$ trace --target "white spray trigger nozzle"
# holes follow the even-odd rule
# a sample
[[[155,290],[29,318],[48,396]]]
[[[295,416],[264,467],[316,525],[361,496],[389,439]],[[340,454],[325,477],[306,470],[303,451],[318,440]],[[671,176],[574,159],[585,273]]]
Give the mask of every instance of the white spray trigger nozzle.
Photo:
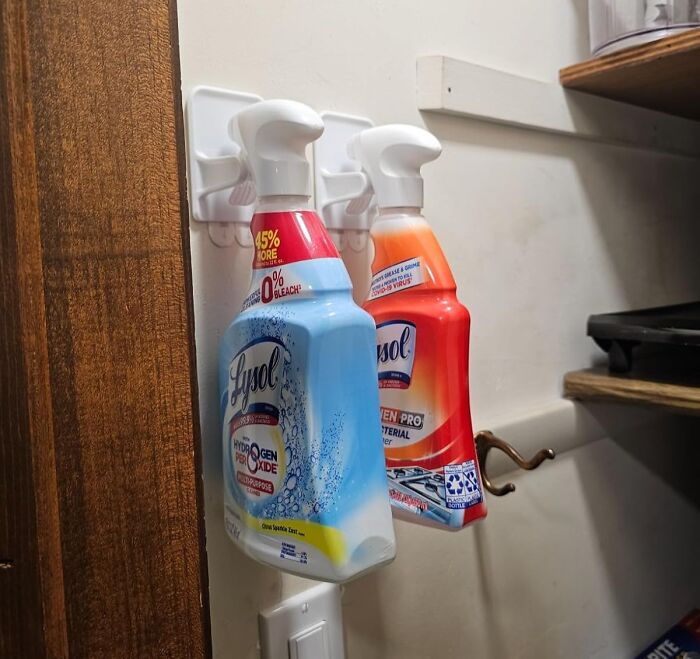
[[[441,143],[430,132],[414,126],[398,124],[392,124],[366,129],[354,137],[348,145],[348,155],[358,161],[367,175],[376,196],[376,200],[378,208],[405,207],[423,208],[423,179],[420,172],[422,165],[436,159],[442,151]]]
[[[306,156],[306,147],[321,136],[324,128],[322,119],[313,109],[299,102],[288,100],[268,100],[252,105],[238,113],[231,127],[233,138],[242,144],[245,151],[245,159],[259,197],[287,195],[311,196],[310,166]]]

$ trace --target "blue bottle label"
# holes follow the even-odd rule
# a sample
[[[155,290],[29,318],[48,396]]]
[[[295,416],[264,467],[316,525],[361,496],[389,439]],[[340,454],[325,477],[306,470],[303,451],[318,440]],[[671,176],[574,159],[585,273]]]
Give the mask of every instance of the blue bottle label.
[[[341,465],[332,463],[339,454],[345,423],[337,417],[331,427],[310,409],[302,370],[309,347],[304,332],[291,327],[278,315],[255,319],[249,310],[250,322],[241,323],[241,339],[247,333],[248,337],[228,362],[224,404],[224,459],[226,463],[227,527],[232,537],[239,538],[243,528],[270,537],[266,546],[274,546],[279,558],[305,564],[317,563],[322,555],[333,564],[341,564],[347,560],[346,536],[338,527],[337,511],[343,480]],[[311,426],[318,431],[310,436],[307,430]]]
[[[352,303],[350,278],[319,218],[313,212],[257,213],[251,227],[256,248],[251,286],[241,312],[222,337],[220,363],[225,525],[230,536],[251,555],[267,563],[299,574],[340,581],[394,557],[394,540],[380,435],[374,324],[371,318]]]
[[[282,365],[285,349],[281,342],[271,337],[263,337],[248,344],[234,356],[229,369],[229,397],[227,414],[232,468],[236,481],[245,497],[254,501],[262,501],[276,494],[284,480],[285,471],[284,446],[279,426],[280,402],[282,387]]]

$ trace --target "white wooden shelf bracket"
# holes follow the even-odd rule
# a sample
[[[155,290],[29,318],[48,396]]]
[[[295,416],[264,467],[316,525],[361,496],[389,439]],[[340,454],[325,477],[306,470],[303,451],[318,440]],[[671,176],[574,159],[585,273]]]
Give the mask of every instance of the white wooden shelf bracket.
[[[565,89],[558,84],[540,81],[481,66],[473,63],[439,55],[420,57],[417,61],[417,101],[419,110],[441,113],[547,132],[568,135],[588,140],[700,158],[700,122],[694,121],[583,93]]]

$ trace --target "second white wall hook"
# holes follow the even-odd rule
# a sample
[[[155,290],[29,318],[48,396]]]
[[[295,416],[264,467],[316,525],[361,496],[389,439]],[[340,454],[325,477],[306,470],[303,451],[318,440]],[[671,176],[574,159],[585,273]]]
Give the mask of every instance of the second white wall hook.
[[[373,126],[372,121],[366,118],[333,112],[325,112],[321,114],[325,127],[323,135],[314,144],[314,166],[316,206],[328,230],[333,234],[340,234],[340,244],[341,248],[346,244],[359,251],[367,241],[357,240],[357,233],[351,242],[344,239],[344,232],[368,232],[373,213],[372,203],[373,195],[367,179],[357,162],[348,157],[347,146],[351,138],[362,130]]]
[[[228,246],[236,242],[244,246],[252,245],[249,228],[255,205],[255,186],[246,175],[240,157],[241,147],[231,137],[229,127],[231,119],[243,108],[262,100],[260,96],[208,86],[198,86],[192,92],[186,107],[187,129],[187,153],[189,196],[193,218],[197,221],[208,223],[210,237],[217,246]]]

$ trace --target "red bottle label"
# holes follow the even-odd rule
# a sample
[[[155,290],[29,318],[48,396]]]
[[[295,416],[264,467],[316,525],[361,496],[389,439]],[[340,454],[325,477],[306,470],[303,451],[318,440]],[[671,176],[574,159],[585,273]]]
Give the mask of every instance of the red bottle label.
[[[272,212],[256,213],[251,223],[251,230],[255,247],[255,254],[253,264],[253,269],[271,268],[305,260],[321,258],[339,258],[339,254],[318,215],[312,211],[288,211],[284,212]]]
[[[428,226],[408,224],[403,232],[394,227],[384,233],[378,225],[373,230],[375,249],[372,285],[364,308],[374,317],[377,327],[377,354],[382,431],[390,495],[395,511],[412,514],[427,523],[459,528],[486,515],[471,422],[468,385],[469,313],[456,299],[454,281],[439,246]]]

